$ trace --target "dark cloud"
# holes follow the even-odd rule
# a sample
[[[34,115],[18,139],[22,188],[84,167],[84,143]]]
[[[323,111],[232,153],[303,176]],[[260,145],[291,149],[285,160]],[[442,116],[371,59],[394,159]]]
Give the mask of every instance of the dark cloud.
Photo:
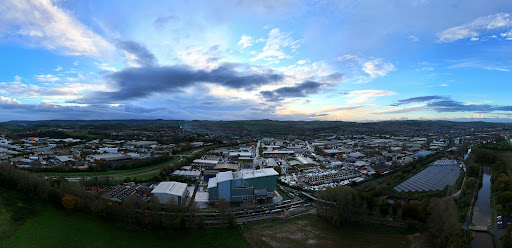
[[[289,87],[282,87],[272,91],[260,91],[260,95],[268,101],[280,101],[285,98],[302,97],[308,96],[306,95],[317,93],[322,84],[312,81],[306,81],[302,83],[295,86]]]
[[[391,105],[392,106],[398,106],[415,102],[426,102],[434,100],[446,100],[450,98],[439,96],[422,96],[420,97],[416,97],[405,99],[400,100],[396,103]]]
[[[139,65],[143,67],[148,67],[157,66],[158,62],[156,58],[153,53],[150,52],[147,48],[136,42],[130,41],[119,41],[116,43],[116,47],[125,51],[135,56],[135,62]]]
[[[209,106],[226,106],[224,107],[234,106],[249,105],[252,103],[245,101],[237,101],[224,100],[220,101],[204,101],[198,102],[198,105]]]
[[[420,97],[417,97],[400,100],[391,106],[397,106],[415,102],[427,102],[425,106],[408,107],[401,109],[390,111],[385,111],[381,113],[402,113],[415,111],[422,110],[432,110],[438,112],[468,112],[483,113],[487,113],[495,111],[512,111],[512,106],[504,106],[485,104],[464,104],[463,102],[455,101],[448,97],[436,96],[424,96]]]
[[[104,104],[94,104],[86,106],[65,106],[54,104],[41,103],[39,104],[0,104],[0,121],[6,121],[18,118],[21,120],[40,120],[63,119],[69,120],[102,119],[148,119],[161,118],[171,116],[176,116],[175,112],[161,107],[147,107],[129,104],[116,106],[112,106]],[[10,119],[2,119],[7,117]]]
[[[80,103],[114,103],[147,97],[154,93],[167,92],[175,92],[202,82],[209,82],[225,86],[230,88],[251,90],[258,86],[283,81],[283,76],[269,71],[257,74],[244,74],[237,71],[235,64],[227,64],[210,71],[202,70],[195,70],[188,67],[182,66],[143,67],[137,68],[129,68],[111,74],[103,78],[113,85],[117,86],[118,90],[113,92],[94,92],[82,98],[76,99],[71,102]]]
[[[427,106],[434,110],[438,112],[469,112],[486,113],[494,111],[512,111],[512,106],[503,106],[483,104],[464,104],[461,102],[450,100],[443,100],[439,101],[436,101],[428,103]]]
[[[176,16],[171,15],[169,16],[162,17],[156,18],[153,22],[153,24],[155,28],[160,29],[166,26],[167,23],[172,20],[176,20],[180,19]]]
[[[322,82],[333,83],[339,82],[342,79],[343,75],[342,73],[336,72],[337,73],[333,73],[323,78],[322,77]]]

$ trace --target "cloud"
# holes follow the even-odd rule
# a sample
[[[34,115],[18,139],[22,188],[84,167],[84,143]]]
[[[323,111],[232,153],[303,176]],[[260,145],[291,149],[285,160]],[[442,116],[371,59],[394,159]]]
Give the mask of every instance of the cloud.
[[[132,41],[120,41],[116,43],[116,47],[128,53],[128,62],[130,66],[134,67],[138,66],[143,67],[148,67],[155,66],[159,63],[156,58],[153,53],[152,53],[146,48],[140,44],[136,42]]]
[[[415,37],[417,36],[411,35],[407,37],[409,38],[408,39],[413,42],[418,42],[419,40],[419,38]]]
[[[218,67],[222,63],[221,59],[219,55],[219,45],[215,45],[209,48],[197,47],[192,47],[187,49],[180,53],[178,57],[183,63],[196,69],[207,70],[212,70]]]
[[[347,54],[336,58],[336,61],[340,62],[344,64],[348,65],[354,75],[353,79],[357,79],[358,83],[365,83],[369,82],[374,79],[387,75],[389,72],[396,71],[395,67],[392,63],[383,61],[383,58],[365,58],[361,56],[352,54]],[[369,75],[370,76],[361,76],[362,73]]]
[[[60,66],[56,66],[58,67],[54,70],[56,71],[57,71],[57,72],[62,70],[62,67]]]
[[[506,39],[507,40],[512,40],[512,30],[509,31],[504,33],[500,33],[500,36]]]
[[[439,39],[438,42],[453,42],[457,40],[468,38],[474,38],[482,33],[487,32],[494,30],[504,30],[502,29],[512,28],[512,22],[510,14],[506,13],[500,13],[496,14],[478,18],[472,22],[468,24],[463,25],[454,27],[447,29],[442,32],[438,34]]]
[[[466,59],[452,65],[448,66],[448,68],[456,68],[454,69],[461,68],[476,68],[488,70],[495,70],[500,71],[507,72],[511,71],[507,68],[503,68],[502,66],[498,65],[484,65],[486,64],[475,59]]]
[[[117,90],[112,92],[106,92],[98,91],[73,101],[77,103],[114,103],[136,99],[145,98],[155,93],[166,93],[179,91],[191,86],[201,83],[213,83],[230,88],[239,89],[247,89],[251,90],[258,86],[282,81],[284,77],[278,74],[274,74],[271,70],[259,73],[243,73],[236,70],[239,65],[231,64],[225,64],[213,70],[197,70],[184,66],[170,66],[129,68],[107,75],[104,79],[111,85],[117,86]]]
[[[119,71],[118,69],[106,63],[100,63],[102,64],[97,63],[95,64],[99,67],[98,68],[106,71],[110,71],[114,72]]]
[[[250,36],[248,36],[244,34],[241,38],[239,42],[238,41],[238,45],[242,47],[242,49],[246,48],[247,47],[252,46],[254,42],[254,38]]]
[[[0,121],[8,121],[17,118],[21,120],[50,120],[54,119],[69,120],[111,119],[143,119],[166,118],[170,116],[175,116],[177,112],[161,107],[146,107],[138,105],[127,104],[115,106],[103,104],[98,104],[83,106],[72,106],[60,105],[48,100],[43,100],[38,104],[0,104]]]
[[[420,97],[416,97],[405,99],[400,100],[396,103],[391,105],[392,106],[398,106],[411,103],[422,102],[427,102],[435,100],[446,100],[450,98],[439,96],[422,96]]]
[[[373,78],[381,77],[384,76],[390,72],[396,70],[394,65],[390,63],[384,62],[380,59],[375,59],[364,63],[363,66],[362,70],[368,74]]]
[[[479,119],[485,118],[484,114],[476,114],[472,117]]]
[[[21,102],[15,99],[12,99],[8,97],[0,96],[0,103],[3,104],[22,104]]]
[[[360,90],[358,91],[353,91],[346,94],[347,97],[353,98],[346,101],[350,104],[359,103],[369,102],[375,100],[375,98],[382,96],[391,96],[397,94],[394,92],[378,90]]]
[[[400,100],[396,103],[390,106],[398,106],[411,103],[422,102],[427,103],[423,106],[423,110],[432,110],[438,112],[466,112],[487,113],[495,111],[512,111],[512,106],[501,106],[497,105],[483,104],[465,103],[453,100],[449,97],[435,96],[423,96],[421,97],[417,97]],[[410,109],[402,108],[401,111],[404,112],[408,112],[418,110],[410,107]],[[396,108],[395,110],[391,110],[385,113],[390,113],[396,110],[401,110]]]
[[[302,83],[295,86],[287,87],[282,87],[272,91],[260,91],[260,95],[268,101],[280,101],[285,98],[306,97],[307,95],[317,93],[322,84],[315,82],[311,81],[307,81]]]
[[[484,69],[489,70],[494,70],[506,72],[509,72],[510,70],[506,68],[489,67],[488,67],[484,67]]]
[[[68,55],[86,55],[98,57],[104,55],[105,51],[110,51],[112,46],[100,36],[95,33],[71,16],[68,12],[57,6],[50,0],[5,0],[0,6],[0,25],[6,28],[7,32],[4,34],[21,36],[24,42],[31,41],[34,45],[44,47],[51,50],[56,50]]]
[[[307,60],[300,60],[296,62],[298,63],[296,64],[302,65],[307,63],[311,61]]]
[[[169,15],[171,16],[160,17],[156,18],[153,22],[153,24],[156,29],[160,29],[164,28],[167,24],[169,22],[172,20],[177,20],[178,18],[177,16]]]
[[[60,80],[60,78],[56,76],[51,74],[46,74],[48,75],[36,75],[36,80],[43,82],[54,82]]]
[[[426,109],[426,105],[413,105],[415,106],[402,107],[385,110],[374,112],[374,114],[390,114],[403,113],[421,111]]]
[[[294,40],[290,35],[290,33],[282,33],[278,28],[274,28],[269,32],[269,36],[264,47],[262,52],[255,57],[250,59],[252,61],[256,61],[262,59],[270,62],[271,63],[279,63],[281,59],[291,58],[291,56],[287,54],[284,50],[284,48],[288,48],[294,51],[301,46],[303,40]]]

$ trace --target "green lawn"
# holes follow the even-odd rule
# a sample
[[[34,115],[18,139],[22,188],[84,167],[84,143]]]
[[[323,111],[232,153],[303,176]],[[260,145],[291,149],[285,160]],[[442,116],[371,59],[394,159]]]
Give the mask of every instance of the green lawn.
[[[65,248],[84,247],[90,248],[99,247],[118,247],[123,248],[138,247],[251,247],[237,229],[212,228],[204,230],[192,230],[180,232],[166,232],[135,230],[128,229],[125,225],[121,224],[108,223],[90,216],[78,213],[68,216],[62,211],[49,206],[40,208],[41,214],[26,221],[13,236],[4,240],[0,240],[0,248],[14,248],[67,247]]]
[[[18,228],[22,225],[27,217],[33,217],[35,214],[34,208],[34,203],[32,200],[25,198],[23,194],[20,194],[15,191],[0,188],[0,240],[4,238],[8,237],[15,233]]]

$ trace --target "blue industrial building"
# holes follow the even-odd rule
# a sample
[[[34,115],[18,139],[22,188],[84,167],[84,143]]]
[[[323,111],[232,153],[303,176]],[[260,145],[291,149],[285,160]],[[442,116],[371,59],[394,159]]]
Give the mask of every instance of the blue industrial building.
[[[259,200],[267,200],[273,197],[276,181],[279,174],[273,168],[265,168],[267,169],[240,171],[236,172],[227,171],[218,173],[215,177],[210,179],[208,185],[209,201],[212,202],[225,198],[228,202],[253,202]]]

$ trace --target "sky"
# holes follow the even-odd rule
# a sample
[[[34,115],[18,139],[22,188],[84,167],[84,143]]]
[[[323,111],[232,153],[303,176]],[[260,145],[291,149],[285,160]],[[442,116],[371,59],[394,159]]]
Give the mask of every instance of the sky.
[[[296,1],[276,0],[190,1],[3,0],[0,6],[0,121],[31,120],[165,119],[172,120],[330,120],[363,122],[387,120],[439,120],[512,122],[512,0],[392,0]]]

